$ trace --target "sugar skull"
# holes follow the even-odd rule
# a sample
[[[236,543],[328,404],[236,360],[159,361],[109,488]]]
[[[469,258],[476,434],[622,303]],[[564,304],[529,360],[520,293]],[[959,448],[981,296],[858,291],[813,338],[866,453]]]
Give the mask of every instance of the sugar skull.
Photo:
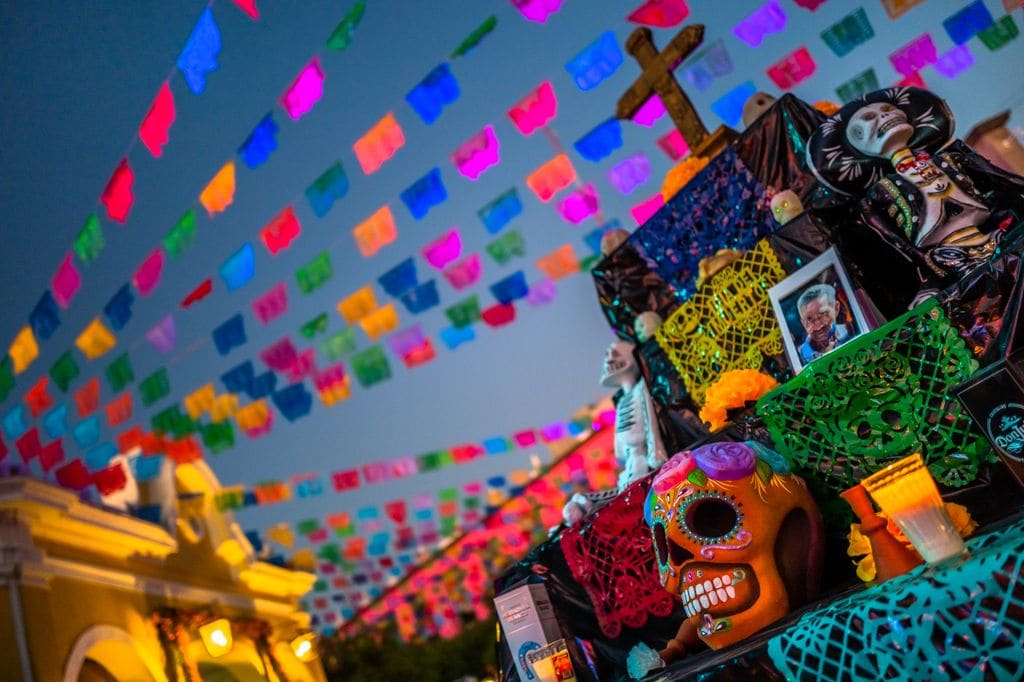
[[[887,158],[900,149],[906,148],[910,139],[914,133],[914,126],[910,124],[906,113],[892,103],[884,102],[875,102],[866,105],[857,110],[850,119],[846,132],[847,139],[854,148],[868,156]]]
[[[822,561],[822,521],[802,479],[792,474],[784,458],[756,442],[711,444],[677,454],[662,467],[652,484],[644,513],[652,530],[662,586],[682,599],[687,622],[707,645],[716,650],[740,641],[816,596]]]

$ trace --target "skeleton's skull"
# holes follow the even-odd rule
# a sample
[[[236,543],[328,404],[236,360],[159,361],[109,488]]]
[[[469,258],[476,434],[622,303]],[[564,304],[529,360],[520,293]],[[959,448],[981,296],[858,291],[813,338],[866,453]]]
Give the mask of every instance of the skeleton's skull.
[[[777,101],[775,97],[763,92],[757,92],[745,102],[742,112],[742,122],[744,127],[748,127],[755,121]]]
[[[611,344],[606,351],[600,382],[602,386],[614,388],[627,384],[635,384],[639,376],[639,370],[636,365],[633,355],[634,345],[626,341],[619,340]]]
[[[634,321],[634,330],[638,343],[643,343],[652,338],[663,322],[662,318],[656,312],[650,311],[645,311],[636,317]]]
[[[784,225],[802,213],[804,209],[802,202],[799,196],[791,190],[784,190],[773,195],[770,202],[770,205],[774,218],[780,225]]]
[[[847,140],[856,149],[867,156],[878,157],[889,159],[895,152],[905,148],[914,132],[913,126],[908,123],[907,116],[902,110],[887,102],[880,102],[867,105],[857,110],[850,119],[846,129]]]
[[[652,529],[662,585],[682,599],[685,613],[701,639],[712,648],[722,648],[745,638],[816,596],[822,556],[822,529],[820,515],[802,480],[791,473],[783,457],[755,442],[743,443],[715,443],[678,454],[662,466],[651,487],[645,514]]]

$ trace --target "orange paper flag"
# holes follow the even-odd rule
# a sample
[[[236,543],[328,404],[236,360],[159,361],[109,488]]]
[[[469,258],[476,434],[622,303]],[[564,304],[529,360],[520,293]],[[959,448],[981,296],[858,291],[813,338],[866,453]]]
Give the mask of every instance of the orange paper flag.
[[[395,152],[403,146],[405,142],[404,135],[393,114],[389,112],[353,145],[354,152],[365,174],[371,174],[380,168],[382,164],[393,156]]]
[[[223,212],[233,201],[235,186],[235,166],[234,161],[229,161],[216,175],[202,191],[199,198],[200,202],[208,212],[211,217],[216,213]]]
[[[381,307],[359,320],[360,325],[371,340],[376,340],[382,335],[395,330],[399,324],[399,320],[393,302]]]
[[[368,284],[337,304],[337,308],[339,312],[348,324],[355,324],[360,320],[375,310],[378,306],[373,290]]]
[[[536,261],[536,268],[553,280],[557,280],[579,271],[579,263],[571,244],[567,243]]]
[[[393,242],[397,237],[397,231],[393,215],[388,205],[384,205],[366,220],[353,229],[353,235],[360,252],[364,257],[370,257],[377,253],[382,247]]]
[[[526,178],[526,183],[542,202],[547,202],[576,179],[576,173],[567,154],[560,154],[537,169]]]
[[[103,355],[116,345],[116,338],[99,319],[95,318],[77,338],[75,344],[90,361]]]
[[[30,327],[26,325],[19,332],[13,341],[8,352],[12,362],[12,367],[14,374],[18,374],[27,369],[39,354],[39,349],[34,335]]]

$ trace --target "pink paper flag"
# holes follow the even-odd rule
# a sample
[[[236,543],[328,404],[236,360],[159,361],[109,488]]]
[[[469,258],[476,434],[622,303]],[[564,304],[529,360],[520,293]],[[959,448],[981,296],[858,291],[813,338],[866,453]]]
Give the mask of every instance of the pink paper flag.
[[[640,108],[632,118],[633,122],[641,126],[650,127],[667,113],[661,98],[656,94],[648,99]]]
[[[324,74],[320,65],[319,57],[315,57],[303,70],[292,84],[285,92],[281,98],[280,102],[288,114],[293,120],[297,120],[310,111],[315,104],[321,99],[323,92],[323,86]]]
[[[168,83],[164,82],[140,127],[139,135],[142,142],[154,157],[161,158],[163,146],[169,141],[169,130],[175,118],[175,108],[173,94]]]
[[[557,210],[566,221],[572,224],[577,225],[595,214],[599,211],[599,197],[595,188],[591,183],[568,195],[557,203]]]
[[[461,174],[474,181],[487,169],[499,163],[500,159],[499,148],[499,142],[491,125],[487,125],[484,129],[469,139],[451,154],[451,160]]]
[[[807,47],[800,47],[771,66],[765,71],[771,80],[781,89],[785,90],[793,87],[806,80],[813,75],[816,69],[816,65]]]
[[[666,203],[660,192],[630,209],[631,214],[638,225],[642,225],[656,213]]]
[[[254,313],[261,323],[267,324],[281,315],[287,310],[288,306],[286,285],[281,281],[264,294],[256,299],[252,303],[252,308]]]
[[[148,296],[159,283],[164,262],[164,253],[162,247],[157,247],[143,262],[139,267],[133,276],[132,281],[141,296]]]
[[[545,23],[550,15],[558,11],[565,0],[510,0],[512,5],[521,13],[523,17],[529,21],[540,23]]]
[[[681,160],[689,151],[688,145],[678,129],[674,129],[670,132],[657,140],[658,145],[668,156],[671,160],[676,161]]]
[[[460,258],[462,251],[462,240],[457,228],[453,228],[438,239],[428,244],[420,251],[429,264],[437,269],[442,270],[449,264]]]
[[[254,20],[259,20],[259,13],[256,4],[256,0],[233,0],[234,3],[251,18]]]
[[[479,253],[474,253],[443,271],[445,277],[454,289],[461,290],[474,284],[480,279],[481,273],[481,263]]]
[[[134,196],[132,192],[132,188],[134,181],[134,174],[126,158],[124,158],[112,175],[101,195],[101,201],[106,208],[110,219],[123,224],[126,220],[134,201]]]
[[[270,369],[280,372],[285,372],[292,368],[298,358],[298,353],[289,337],[284,338],[262,350],[259,356]]]
[[[910,76],[919,71],[924,67],[934,63],[937,59],[937,50],[930,33],[925,33],[902,47],[889,56],[890,61],[897,72],[905,76]]]
[[[286,376],[287,380],[291,383],[299,382],[316,373],[316,351],[313,347],[298,354],[295,360],[287,371]]]
[[[67,308],[79,289],[81,284],[80,274],[75,266],[73,253],[69,252],[62,261],[51,281],[53,296],[57,303],[63,308]]]
[[[523,135],[529,135],[552,120],[557,115],[557,101],[551,82],[545,81],[533,91],[514,105],[507,113],[509,117]]]

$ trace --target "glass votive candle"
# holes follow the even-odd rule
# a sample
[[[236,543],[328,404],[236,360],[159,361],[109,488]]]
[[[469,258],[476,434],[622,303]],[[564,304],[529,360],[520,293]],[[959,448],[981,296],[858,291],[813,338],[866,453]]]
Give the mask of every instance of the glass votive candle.
[[[882,510],[897,524],[925,561],[932,565],[966,553],[966,546],[945,509],[934,480],[924,464],[920,454],[915,454],[893,463],[862,480],[862,484]]]

